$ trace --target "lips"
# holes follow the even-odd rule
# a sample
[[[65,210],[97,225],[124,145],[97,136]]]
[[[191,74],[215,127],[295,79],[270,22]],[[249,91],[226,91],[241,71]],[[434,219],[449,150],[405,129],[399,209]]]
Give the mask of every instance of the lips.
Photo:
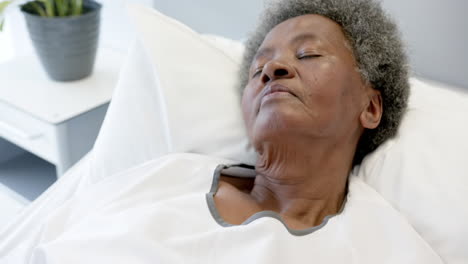
[[[273,84],[266,87],[265,88],[262,92],[261,97],[262,98],[270,94],[278,92],[285,92],[297,97],[288,87],[278,84]]]
[[[256,106],[256,113],[258,114],[262,105],[265,100],[268,100],[269,95],[276,96],[273,94],[278,93],[279,96],[283,96],[280,94],[284,94],[287,93],[287,95],[291,95],[299,99],[299,98],[291,89],[287,87],[277,83],[273,83],[264,87],[264,89],[262,90],[257,98],[258,98]]]

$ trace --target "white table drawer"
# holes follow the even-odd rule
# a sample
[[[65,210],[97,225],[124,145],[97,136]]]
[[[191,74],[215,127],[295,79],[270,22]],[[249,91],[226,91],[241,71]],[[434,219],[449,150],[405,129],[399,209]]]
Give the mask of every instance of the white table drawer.
[[[55,135],[56,134],[54,126],[48,123],[33,117],[22,111],[0,101],[0,137],[1,137],[42,158],[54,164],[57,162],[57,151]]]

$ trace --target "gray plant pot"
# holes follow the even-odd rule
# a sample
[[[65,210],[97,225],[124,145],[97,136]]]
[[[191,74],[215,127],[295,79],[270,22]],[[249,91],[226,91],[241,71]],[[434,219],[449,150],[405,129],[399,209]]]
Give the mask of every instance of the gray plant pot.
[[[70,81],[82,79],[90,75],[93,70],[97,50],[100,24],[100,16],[101,4],[94,1],[84,0],[84,12],[81,16],[60,17],[48,18],[29,13],[24,7],[22,9],[30,36],[41,63],[50,78],[57,81]]]

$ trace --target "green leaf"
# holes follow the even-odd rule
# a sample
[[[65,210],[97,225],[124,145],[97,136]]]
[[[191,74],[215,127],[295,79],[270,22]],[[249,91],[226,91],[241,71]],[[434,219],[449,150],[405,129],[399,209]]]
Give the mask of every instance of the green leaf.
[[[45,8],[46,16],[50,17],[54,17],[55,15],[54,4],[54,0],[37,0],[38,2],[42,2],[44,4]],[[35,3],[36,1],[32,2],[30,3]],[[36,4],[37,6],[37,3]]]
[[[64,16],[69,16],[70,14],[70,5],[69,0],[63,0],[63,12]]]
[[[12,1],[4,1],[0,2],[0,30],[1,32],[3,27],[4,21],[4,13],[6,9],[6,7],[10,4],[11,4]]]
[[[61,0],[54,0],[57,13],[58,16],[61,16],[62,10],[61,11],[62,7]]]
[[[32,2],[30,3],[31,5],[40,16],[46,17],[48,16],[46,12],[42,6],[35,2]]]
[[[57,9],[58,16],[62,16],[61,17],[68,15],[66,13],[66,2],[65,4],[64,0],[55,0],[56,9]]]
[[[3,12],[7,9],[5,8],[13,1],[4,1],[0,2],[0,15],[4,13]]]
[[[48,16],[53,17],[55,16],[54,4],[54,0],[46,0],[46,9]]]
[[[4,22],[4,13],[6,10],[7,6],[13,2],[12,0],[8,1],[4,1],[0,2],[0,32],[4,31],[3,30]]]
[[[83,10],[83,0],[72,0],[73,4],[74,2],[75,8],[73,14],[74,15],[81,15]]]

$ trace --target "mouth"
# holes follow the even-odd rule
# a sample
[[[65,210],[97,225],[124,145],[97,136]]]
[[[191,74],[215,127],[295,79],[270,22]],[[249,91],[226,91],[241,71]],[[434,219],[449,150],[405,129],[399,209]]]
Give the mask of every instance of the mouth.
[[[295,97],[297,97],[288,87],[278,84],[273,84],[271,85],[266,87],[262,93],[262,98],[268,95],[276,93],[287,93]]]
[[[272,83],[274,84],[268,85],[260,92],[255,109],[256,109],[256,114],[258,115],[260,111],[260,109],[265,102],[283,98],[283,99],[289,97],[289,98],[293,97],[299,99],[299,97],[289,88],[283,85],[276,83]]]
[[[267,101],[273,100],[276,98],[278,99],[283,98],[287,98],[292,96],[296,98],[297,98],[296,94],[290,89],[288,87],[278,84],[271,84],[273,85],[266,86],[262,92],[260,97],[260,101],[259,106],[260,107]]]

